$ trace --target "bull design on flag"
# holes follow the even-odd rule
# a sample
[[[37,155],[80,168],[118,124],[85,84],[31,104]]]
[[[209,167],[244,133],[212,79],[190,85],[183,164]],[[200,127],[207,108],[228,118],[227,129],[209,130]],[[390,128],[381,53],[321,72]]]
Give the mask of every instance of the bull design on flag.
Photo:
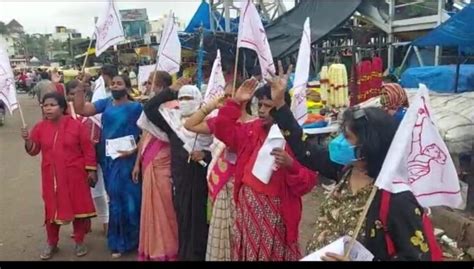
[[[408,159],[408,173],[409,177],[408,180],[409,184],[413,184],[416,181],[430,174],[432,165],[436,165],[435,163],[441,165],[445,165],[447,160],[447,154],[435,142],[423,147],[423,136],[424,124],[429,124],[434,125],[427,112],[425,100],[423,99],[424,108],[420,108],[418,112],[418,117],[413,130],[411,148]]]
[[[398,128],[379,174],[375,183],[377,187],[392,193],[398,193],[410,190],[422,207],[441,206],[459,207],[462,202],[458,175],[448,149],[439,132],[433,117],[433,111],[430,105],[429,92],[425,85],[420,83],[420,87]]]

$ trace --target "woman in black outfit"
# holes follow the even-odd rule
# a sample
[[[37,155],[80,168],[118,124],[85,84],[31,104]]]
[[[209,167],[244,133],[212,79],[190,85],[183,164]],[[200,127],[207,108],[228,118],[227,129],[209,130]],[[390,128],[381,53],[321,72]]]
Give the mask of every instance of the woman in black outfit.
[[[286,83],[280,75],[269,81],[272,87],[272,99],[276,105],[272,115],[300,163],[326,177],[339,180],[336,188],[320,206],[320,215],[316,221],[315,233],[307,246],[307,252],[310,253],[345,235],[352,235],[363,208],[373,187],[398,126],[394,119],[382,110],[377,108],[349,109],[343,113],[342,134],[332,141],[329,146],[329,151],[317,145],[304,143],[302,129],[295,119],[290,109],[284,102],[284,93],[286,89]],[[378,190],[369,210],[362,230],[357,239],[375,256],[374,260],[440,260],[442,255],[434,237],[430,221],[412,193],[408,191],[394,194]],[[328,254],[325,260],[347,260],[338,255]],[[281,63],[279,74],[283,74]]]

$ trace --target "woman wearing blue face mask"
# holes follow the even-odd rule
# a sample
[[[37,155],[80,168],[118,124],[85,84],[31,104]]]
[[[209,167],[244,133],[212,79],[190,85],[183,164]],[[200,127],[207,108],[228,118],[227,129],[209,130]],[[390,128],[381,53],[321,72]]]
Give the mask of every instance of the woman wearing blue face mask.
[[[118,258],[124,253],[137,250],[139,241],[140,214],[141,204],[141,184],[137,179],[131,178],[137,154],[137,150],[119,152],[120,157],[113,159],[105,154],[106,140],[132,136],[138,142],[140,130],[136,123],[142,112],[142,106],[137,102],[131,101],[128,94],[131,88],[130,78],[123,76],[114,76],[111,84],[111,97],[99,100],[93,103],[85,102],[83,89],[76,91],[74,98],[74,107],[77,114],[90,117],[101,113],[102,132],[100,146],[98,147],[99,155],[105,156],[101,165],[104,175],[104,181],[109,200],[108,246],[112,253],[112,257]]]
[[[285,105],[283,98],[284,90],[276,83],[272,83],[272,98],[277,106],[271,114],[285,135],[287,141],[300,163],[328,178],[338,179],[338,184],[328,197],[320,206],[314,234],[306,249],[308,254],[325,246],[345,235],[353,235],[360,215],[368,199],[398,126],[394,118],[379,108],[349,109],[344,112],[342,126],[340,135],[330,142],[329,151],[317,145],[305,143],[302,139],[303,135],[301,128],[295,119],[289,107]],[[436,255],[440,253],[435,241],[432,229],[424,228],[428,225],[422,208],[417,202],[413,194],[409,191],[388,195],[379,190],[374,199],[365,220],[362,231],[356,238],[375,256],[374,260],[436,260]],[[329,261],[346,260],[343,256],[327,253],[323,259]]]

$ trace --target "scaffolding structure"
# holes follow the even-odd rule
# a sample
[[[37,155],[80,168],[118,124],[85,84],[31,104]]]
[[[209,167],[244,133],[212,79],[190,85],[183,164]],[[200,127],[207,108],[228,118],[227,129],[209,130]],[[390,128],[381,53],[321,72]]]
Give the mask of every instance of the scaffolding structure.
[[[240,6],[241,1],[235,0],[210,0],[210,6],[211,26],[211,30],[230,32],[231,30],[231,19],[239,16]],[[270,22],[274,20],[287,11],[286,7],[283,0],[252,0],[257,8],[258,9],[263,20]],[[225,19],[224,27],[220,26],[218,16],[215,15],[218,14]]]

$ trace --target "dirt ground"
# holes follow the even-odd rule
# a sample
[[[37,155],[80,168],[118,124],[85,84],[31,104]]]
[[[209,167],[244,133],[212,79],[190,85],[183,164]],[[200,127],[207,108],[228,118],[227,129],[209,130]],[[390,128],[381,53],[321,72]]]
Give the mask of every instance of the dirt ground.
[[[41,248],[45,245],[45,233],[43,225],[43,203],[41,198],[40,179],[40,157],[31,157],[24,152],[23,141],[20,136],[21,121],[18,111],[13,116],[7,115],[6,124],[0,127],[0,181],[2,185],[0,189],[0,261],[38,261]],[[59,251],[52,260],[57,261],[108,261],[112,259],[106,245],[106,240],[102,233],[102,228],[100,224],[93,220],[92,233],[86,237],[86,243],[89,249],[89,255],[78,259],[73,253],[74,241],[68,236],[72,231],[71,225],[62,227],[60,234]],[[304,196],[304,211],[301,226],[301,234],[300,241],[303,248],[311,236],[318,202],[322,196],[319,190]],[[23,93],[18,96],[28,126],[32,126],[39,120],[41,112],[35,100]],[[119,260],[136,261],[136,254],[129,254],[124,256]]]

